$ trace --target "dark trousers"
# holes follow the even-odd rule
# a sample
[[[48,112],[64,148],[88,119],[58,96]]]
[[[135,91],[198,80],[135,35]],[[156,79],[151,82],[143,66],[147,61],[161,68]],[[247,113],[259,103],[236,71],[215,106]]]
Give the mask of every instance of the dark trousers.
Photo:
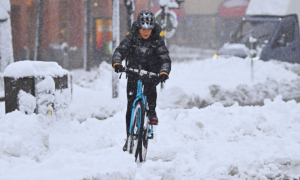
[[[127,136],[129,133],[129,129],[131,117],[132,107],[133,109],[133,103],[136,98],[137,90],[137,85],[138,79],[136,76],[130,75],[128,76],[127,87],[127,103],[126,122],[126,128]],[[157,77],[153,77],[149,79],[148,78],[143,82],[144,88],[144,92],[147,98],[148,106],[149,106],[149,110],[155,110],[156,106],[157,94],[156,87],[159,83],[159,79]]]

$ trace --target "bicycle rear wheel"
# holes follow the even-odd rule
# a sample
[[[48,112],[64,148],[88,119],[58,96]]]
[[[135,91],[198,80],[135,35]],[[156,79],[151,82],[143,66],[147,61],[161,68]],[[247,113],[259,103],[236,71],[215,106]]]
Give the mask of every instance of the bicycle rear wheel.
[[[138,158],[138,157],[141,153],[141,141],[143,138],[143,125],[145,113],[144,107],[142,102],[141,101],[137,101],[139,102],[136,102],[135,108],[133,116],[133,124],[131,134],[129,138],[130,138],[130,145],[128,144],[130,147],[129,153],[130,153],[134,154],[135,160],[136,162]],[[140,163],[141,161],[141,155],[139,158]]]

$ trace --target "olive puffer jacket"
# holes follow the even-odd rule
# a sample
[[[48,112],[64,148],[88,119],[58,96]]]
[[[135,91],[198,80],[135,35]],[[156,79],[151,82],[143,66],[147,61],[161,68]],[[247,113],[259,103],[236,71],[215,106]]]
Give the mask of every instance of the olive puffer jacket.
[[[140,65],[142,69],[156,73],[165,74],[168,76],[171,70],[171,60],[169,56],[169,51],[165,45],[164,41],[160,35],[161,27],[156,23],[149,38],[145,40],[140,36],[138,27],[137,22],[134,22],[130,32],[120,44],[116,49],[112,57],[112,63],[113,67],[116,65],[122,64],[123,59],[127,58],[128,63],[127,67],[132,68],[139,68]]]

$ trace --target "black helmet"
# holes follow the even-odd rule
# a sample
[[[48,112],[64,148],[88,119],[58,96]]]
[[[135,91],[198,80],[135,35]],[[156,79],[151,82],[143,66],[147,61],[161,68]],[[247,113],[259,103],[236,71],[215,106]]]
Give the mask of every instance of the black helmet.
[[[153,29],[154,27],[155,17],[153,13],[151,11],[147,10],[145,10],[141,11],[138,15],[137,20],[139,28],[140,29]]]

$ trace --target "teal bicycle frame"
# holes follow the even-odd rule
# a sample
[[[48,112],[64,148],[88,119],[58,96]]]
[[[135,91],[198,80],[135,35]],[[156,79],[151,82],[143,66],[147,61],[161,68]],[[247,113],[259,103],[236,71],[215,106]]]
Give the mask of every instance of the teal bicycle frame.
[[[140,162],[145,162],[147,153],[148,145],[148,140],[153,139],[154,135],[153,131],[154,131],[153,125],[149,125],[148,110],[149,110],[147,102],[147,98],[144,93],[143,82],[144,77],[158,76],[158,74],[151,72],[146,71],[141,69],[124,68],[119,72],[133,73],[139,76],[137,83],[137,90],[136,97],[133,103],[133,107],[132,107],[129,131],[129,135],[127,139],[127,150],[130,154],[134,154],[136,161],[139,156]]]
[[[133,106],[131,114],[130,126],[129,130],[129,134],[131,134],[132,130],[133,123],[134,121],[133,116],[134,118],[134,114],[136,103],[137,101],[141,100],[144,107],[145,111],[148,111],[148,107],[146,105],[146,95],[143,94],[143,84],[141,80],[139,80],[137,84],[137,91],[136,98],[133,103]],[[137,121],[138,125],[138,132],[139,134],[142,125],[141,124],[142,112],[140,112],[141,110],[140,108],[138,111],[138,117]],[[150,125],[150,130],[147,135],[148,136],[150,136],[152,134],[153,130],[153,125]]]

